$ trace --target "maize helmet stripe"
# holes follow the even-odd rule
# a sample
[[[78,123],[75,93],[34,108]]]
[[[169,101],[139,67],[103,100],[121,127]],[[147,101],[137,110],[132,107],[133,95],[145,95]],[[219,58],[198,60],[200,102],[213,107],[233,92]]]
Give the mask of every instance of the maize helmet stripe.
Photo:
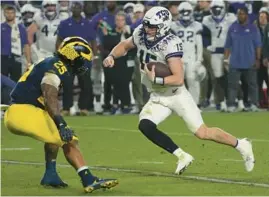
[[[92,51],[87,41],[79,37],[72,37],[65,39],[58,50],[59,53],[66,57],[70,60],[74,60],[79,57],[81,56],[85,58],[86,60],[91,61],[92,57]],[[81,46],[85,47],[86,50],[78,51],[76,46]]]

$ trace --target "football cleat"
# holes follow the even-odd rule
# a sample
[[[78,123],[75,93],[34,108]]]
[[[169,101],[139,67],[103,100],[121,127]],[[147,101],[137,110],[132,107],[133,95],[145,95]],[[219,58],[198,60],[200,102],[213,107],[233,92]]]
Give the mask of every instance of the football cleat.
[[[253,169],[255,164],[254,153],[253,155],[252,145],[250,141],[246,138],[242,138],[244,139],[238,139],[238,146],[236,148],[241,154],[245,163],[245,168],[247,172],[251,172]]]
[[[115,187],[119,183],[117,179],[99,179],[97,178],[93,183],[85,187],[84,188],[85,193],[90,193],[96,190],[101,189],[109,189]]]
[[[58,172],[54,172],[50,173],[46,172],[43,177],[40,184],[44,186],[59,187],[68,187],[68,184],[61,180],[61,179],[57,173]]]
[[[175,173],[176,174],[182,174],[193,161],[195,159],[189,154],[184,152],[184,153],[181,154],[177,163],[177,167]]]

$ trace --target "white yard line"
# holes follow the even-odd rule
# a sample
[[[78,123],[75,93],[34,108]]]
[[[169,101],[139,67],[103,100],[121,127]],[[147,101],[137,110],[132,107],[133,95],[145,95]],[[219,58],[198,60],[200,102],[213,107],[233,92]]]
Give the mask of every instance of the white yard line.
[[[220,159],[220,161],[234,162],[244,162],[244,160],[240,160],[232,159]]]
[[[2,151],[22,151],[31,150],[31,148],[1,148]]]
[[[136,163],[140,164],[164,164],[164,162],[152,161],[140,161]]]
[[[118,168],[108,167],[101,167],[95,166],[97,167],[90,167],[90,169],[99,170],[111,171],[118,172],[134,173],[139,174],[146,176],[154,176],[171,177],[183,179],[194,180],[209,182],[220,183],[242,185],[254,187],[258,187],[269,188],[269,183],[260,183],[254,182],[240,181],[228,179],[214,178],[198,176],[194,176],[176,175],[169,173],[157,172],[141,170],[129,169]],[[37,162],[25,162],[19,161],[3,160],[0,162],[4,163],[13,164],[28,165],[32,165],[43,166],[44,164],[45,163]],[[63,167],[72,167],[69,165],[63,164],[59,164],[56,166]]]
[[[141,133],[139,132],[141,131],[132,129],[116,128],[104,127],[100,127],[84,126],[73,126],[72,128],[84,129],[88,129],[102,131],[118,131],[122,132],[135,133]],[[193,136],[193,134],[189,133],[183,133],[177,132],[179,133],[174,132],[170,132],[167,134],[171,135],[184,136]]]
[[[130,129],[118,128],[102,127],[83,126],[73,126],[74,130],[75,128],[82,129],[88,129],[102,131],[118,131],[123,132],[136,133],[140,133],[140,131],[138,130]],[[191,133],[170,132],[166,134],[169,134],[167,135],[184,136],[195,136]],[[269,142],[269,139],[254,139],[250,138],[251,141],[256,142]]]

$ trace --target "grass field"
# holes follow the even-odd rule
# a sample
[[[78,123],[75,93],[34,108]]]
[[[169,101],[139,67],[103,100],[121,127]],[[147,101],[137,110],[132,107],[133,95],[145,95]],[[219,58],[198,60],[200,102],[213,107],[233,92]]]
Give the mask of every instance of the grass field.
[[[93,173],[100,177],[110,178],[119,178],[120,184],[112,190],[102,191],[95,191],[92,195],[106,195],[110,196],[135,195],[235,195],[269,195],[269,112],[253,113],[241,113],[225,114],[212,112],[202,114],[207,125],[220,127],[239,137],[247,137],[252,139],[256,158],[256,165],[254,171],[250,173],[246,173],[240,154],[232,148],[206,141],[197,140],[187,129],[182,120],[175,116],[172,116],[160,126],[180,146],[195,157],[195,161],[182,176],[173,175],[177,161],[175,157],[165,152],[148,141],[137,129],[138,116],[102,116],[80,117],[71,117],[65,118],[79,136],[81,149],[90,165]],[[1,151],[2,155],[2,195],[19,195],[32,196],[37,195],[41,196],[50,195],[56,196],[67,195],[84,195],[79,179],[74,170],[68,166],[61,151],[57,162],[60,175],[70,186],[66,189],[42,188],[39,184],[44,171],[43,144],[27,137],[16,136],[8,132],[2,123]],[[29,148],[25,150],[14,150],[9,148]]]

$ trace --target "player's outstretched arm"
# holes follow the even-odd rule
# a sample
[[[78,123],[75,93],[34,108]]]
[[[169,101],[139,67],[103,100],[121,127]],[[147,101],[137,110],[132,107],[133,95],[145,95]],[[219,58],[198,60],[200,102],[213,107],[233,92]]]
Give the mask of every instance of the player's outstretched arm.
[[[114,59],[118,58],[125,55],[128,51],[136,47],[133,42],[132,37],[131,37],[126,40],[122,41],[112,49],[112,50],[108,56],[103,62],[104,66],[107,67],[113,67],[114,65]]]
[[[58,76],[56,74],[48,73],[43,77],[43,78],[41,82],[41,88],[45,103],[45,106],[52,119],[53,119],[59,131],[62,140],[66,142],[68,142],[72,140],[73,136],[73,132],[67,125],[67,124],[63,118],[60,114],[60,106],[58,100],[58,89],[60,84],[60,80]]]
[[[178,57],[170,57],[172,58],[168,58],[167,61],[170,69],[172,73],[172,75],[164,78],[164,85],[183,85],[184,83],[184,72],[182,59]]]

